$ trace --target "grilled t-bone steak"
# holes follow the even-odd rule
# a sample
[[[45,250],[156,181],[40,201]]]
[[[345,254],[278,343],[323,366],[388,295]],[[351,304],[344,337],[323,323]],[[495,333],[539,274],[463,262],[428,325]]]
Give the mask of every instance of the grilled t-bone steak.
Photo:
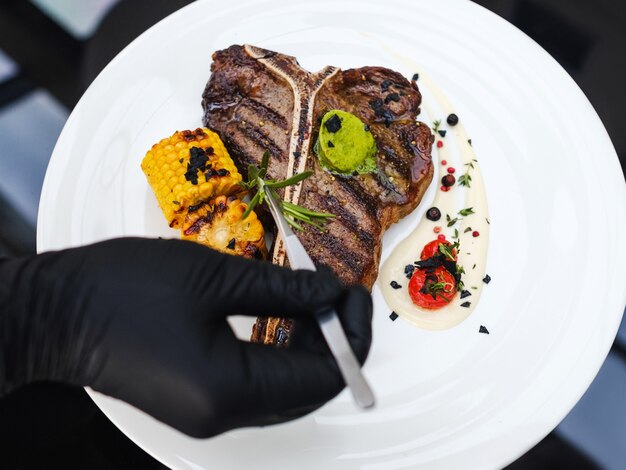
[[[285,188],[284,199],[316,211],[333,213],[337,216],[327,224],[324,233],[308,226],[298,236],[315,263],[328,265],[345,284],[361,284],[371,289],[377,277],[384,230],[416,208],[432,178],[431,146],[434,139],[428,125],[416,121],[422,98],[414,81],[409,81],[397,72],[381,67],[365,67],[343,71],[330,65],[315,74],[301,68],[294,57],[248,45],[235,46],[213,53],[212,74],[203,94],[204,124],[219,134],[240,171],[246,174],[249,162],[259,165],[265,149],[271,154],[267,177],[283,179],[306,170],[313,170],[313,175],[299,184]],[[331,109],[340,109],[354,114],[369,126],[377,145],[377,172],[349,177],[334,176],[321,167],[313,150],[323,115]],[[283,345],[288,341],[290,322],[272,318],[258,320],[253,331],[253,340]],[[272,262],[282,265],[288,263],[282,241],[278,236],[272,250]]]

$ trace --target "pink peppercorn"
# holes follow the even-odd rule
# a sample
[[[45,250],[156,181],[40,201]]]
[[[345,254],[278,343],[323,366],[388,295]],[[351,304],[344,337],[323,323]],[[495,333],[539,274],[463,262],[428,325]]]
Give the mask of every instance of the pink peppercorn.
[[[453,167],[448,167],[447,170],[448,173],[451,174],[455,173],[455,168]]]
[[[480,235],[478,231],[473,231],[472,234],[473,237],[478,237]]]
[[[438,238],[438,240],[442,241],[446,239],[445,235],[443,234],[439,234],[437,238]]]
[[[439,140],[437,143],[437,147],[439,148],[443,147],[444,144],[443,141]]]
[[[446,160],[442,160],[441,163],[441,165],[445,165],[443,166],[447,165],[447,161]]]
[[[441,226],[435,226],[433,229],[434,233],[439,233],[441,230]]]

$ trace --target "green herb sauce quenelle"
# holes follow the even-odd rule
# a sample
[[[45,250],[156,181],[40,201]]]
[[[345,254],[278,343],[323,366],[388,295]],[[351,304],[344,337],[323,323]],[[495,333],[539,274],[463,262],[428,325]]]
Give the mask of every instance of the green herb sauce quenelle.
[[[370,173],[376,170],[376,157],[377,149],[375,140],[367,125],[362,122],[359,118],[352,114],[341,110],[330,110],[323,116],[320,128],[319,136],[314,149],[322,166],[331,173],[342,175],[349,175]]]

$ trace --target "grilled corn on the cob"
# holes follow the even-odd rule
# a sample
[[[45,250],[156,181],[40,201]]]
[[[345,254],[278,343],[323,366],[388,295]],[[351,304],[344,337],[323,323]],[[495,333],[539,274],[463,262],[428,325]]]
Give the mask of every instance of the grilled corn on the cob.
[[[171,137],[163,139],[149,150],[143,160],[141,166],[164,214],[170,227],[179,227],[189,207],[216,196],[234,194],[242,190],[238,184],[242,179],[219,136],[211,130],[198,128],[194,131],[177,131]]]
[[[250,258],[264,258],[267,253],[264,238],[264,230],[255,213],[251,212],[244,220],[242,216],[248,205],[233,197],[220,196],[216,198],[189,208],[181,229],[182,238],[200,243],[222,252]]]

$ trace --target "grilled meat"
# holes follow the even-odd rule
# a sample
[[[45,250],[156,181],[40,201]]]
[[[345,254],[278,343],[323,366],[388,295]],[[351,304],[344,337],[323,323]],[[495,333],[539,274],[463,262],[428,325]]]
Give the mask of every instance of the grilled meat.
[[[384,230],[416,208],[432,178],[431,146],[434,139],[428,126],[416,121],[421,100],[417,86],[398,73],[382,67],[366,67],[344,71],[329,66],[314,74],[301,68],[294,57],[247,45],[235,46],[214,53],[211,76],[203,94],[204,124],[219,133],[240,171],[245,172],[249,163],[259,164],[264,151],[269,150],[271,157],[268,172],[270,178],[283,179],[306,170],[312,170],[314,174],[303,182],[285,189],[283,198],[316,211],[333,213],[337,216],[328,223],[323,233],[309,226],[298,236],[315,263],[328,265],[346,284],[361,284],[371,288],[377,276]],[[376,173],[347,177],[335,176],[322,169],[313,151],[322,116],[331,109],[340,109],[352,113],[368,125],[376,141],[378,169]],[[273,343],[286,342],[290,323],[274,319],[261,319],[255,326],[253,338]],[[278,236],[272,251],[272,261],[280,265],[287,262],[282,242]]]

